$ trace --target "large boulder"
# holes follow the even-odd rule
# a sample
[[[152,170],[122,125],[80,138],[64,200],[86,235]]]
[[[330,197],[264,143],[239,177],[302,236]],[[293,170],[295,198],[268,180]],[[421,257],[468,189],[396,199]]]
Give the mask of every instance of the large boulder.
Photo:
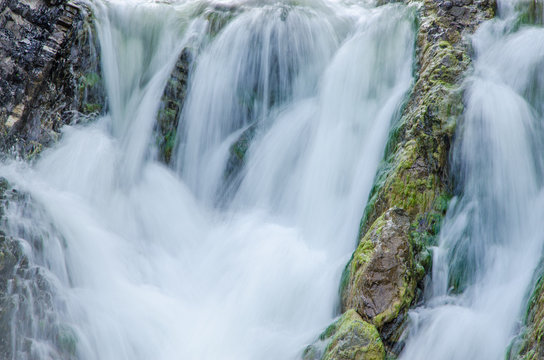
[[[343,310],[354,309],[367,321],[376,326],[382,334],[383,339],[390,342],[398,340],[400,334],[396,334],[395,338],[391,339],[393,334],[389,328],[391,324],[396,324],[396,320],[405,313],[413,302],[415,297],[417,284],[420,277],[416,270],[416,263],[414,259],[414,252],[410,238],[410,220],[403,209],[392,208],[376,220],[360,242],[344,272],[341,293]]]

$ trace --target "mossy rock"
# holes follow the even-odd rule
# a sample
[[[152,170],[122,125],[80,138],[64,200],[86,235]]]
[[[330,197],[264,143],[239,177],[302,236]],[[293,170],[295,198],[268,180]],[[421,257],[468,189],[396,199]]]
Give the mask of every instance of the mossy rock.
[[[392,323],[401,315],[406,312],[414,300],[416,287],[418,279],[410,234],[410,219],[402,209],[392,208],[377,219],[361,240],[344,272],[341,293],[343,310],[354,309],[362,316],[364,320],[370,322],[380,330]]]
[[[365,322],[357,312],[353,309],[346,312],[323,332],[315,343],[307,347],[303,354],[303,360],[381,360],[385,359],[385,352],[384,347],[377,330],[372,324]]]
[[[190,48],[184,48],[181,53],[171,74],[163,93],[161,100],[161,105],[157,115],[157,121],[155,125],[155,134],[159,155],[159,160],[166,164],[170,164],[175,146],[180,115],[183,108],[188,86],[190,72],[192,68],[194,54]]]

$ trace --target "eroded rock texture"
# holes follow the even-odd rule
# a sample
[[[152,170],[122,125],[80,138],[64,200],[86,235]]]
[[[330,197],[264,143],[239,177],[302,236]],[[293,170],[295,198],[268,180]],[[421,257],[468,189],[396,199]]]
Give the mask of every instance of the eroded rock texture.
[[[90,20],[89,11],[83,4],[70,1],[18,0],[2,0],[0,4],[0,61],[3,65],[0,69],[0,138],[3,151],[26,157],[32,156],[40,151],[42,147],[56,141],[61,126],[82,119],[81,115],[102,111],[105,103],[101,82],[93,26]]]
[[[355,309],[364,319],[377,327],[380,331],[384,340],[389,340],[392,334],[388,333],[387,325],[395,322],[401,312],[408,309],[414,298],[418,277],[415,268],[414,252],[409,234],[410,224],[409,218],[403,210],[398,208],[394,208],[389,210],[374,222],[361,241],[344,273],[345,281],[342,293],[342,304],[345,309]]]

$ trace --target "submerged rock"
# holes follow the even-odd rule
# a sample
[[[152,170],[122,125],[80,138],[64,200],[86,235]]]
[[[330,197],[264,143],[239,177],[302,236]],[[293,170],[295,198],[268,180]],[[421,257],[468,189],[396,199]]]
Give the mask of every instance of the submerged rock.
[[[349,360],[353,359],[360,360],[381,360],[385,358],[385,353],[383,345],[378,332],[373,325],[363,320],[357,312],[353,310],[349,310],[323,332],[315,343],[307,347],[303,354],[303,360]]]
[[[229,156],[224,175],[225,182],[231,187],[235,187],[238,185],[240,172],[244,165],[247,151],[257,131],[257,124],[254,123],[244,130],[237,140],[233,143],[229,149]]]
[[[13,334],[12,321],[16,313],[18,306],[17,296],[13,294],[13,289],[17,280],[19,270],[25,267],[27,262],[19,242],[12,237],[8,236],[2,231],[0,235],[0,334],[0,358],[5,359],[11,359],[13,355],[12,351],[13,343]],[[6,221],[5,214],[10,201],[12,200],[14,194],[9,184],[4,178],[0,178],[0,228],[5,229],[6,225]]]

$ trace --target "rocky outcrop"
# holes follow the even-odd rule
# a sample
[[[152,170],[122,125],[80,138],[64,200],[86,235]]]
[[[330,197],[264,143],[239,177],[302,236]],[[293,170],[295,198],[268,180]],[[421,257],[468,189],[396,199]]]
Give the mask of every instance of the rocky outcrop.
[[[304,360],[377,360],[384,359],[385,353],[383,345],[378,332],[374,326],[364,321],[357,312],[353,310],[349,310],[323,332],[315,343],[306,348],[303,355]]]
[[[361,225],[359,244],[343,275],[341,287],[342,310],[347,312],[354,310],[366,321],[376,326],[389,356],[394,357],[403,349],[402,335],[406,325],[408,309],[416,304],[424,286],[424,276],[430,270],[431,262],[428,246],[434,244],[453,189],[448,160],[450,147],[457,122],[461,119],[463,108],[461,83],[470,67],[470,47],[467,38],[484,20],[494,17],[495,3],[488,0],[465,0],[445,1],[425,0],[407,2],[420,4],[419,27],[417,37],[417,69],[416,82],[399,121],[392,130],[384,159],[377,175]]]
[[[81,4],[72,1],[16,0],[2,0],[0,4],[0,60],[3,64],[0,70],[0,138],[3,151],[26,157],[32,156],[39,152],[44,145],[52,144],[58,137],[61,126],[81,119],[81,115],[100,112],[104,108],[105,100],[102,89],[93,29],[89,16],[89,10]]]

